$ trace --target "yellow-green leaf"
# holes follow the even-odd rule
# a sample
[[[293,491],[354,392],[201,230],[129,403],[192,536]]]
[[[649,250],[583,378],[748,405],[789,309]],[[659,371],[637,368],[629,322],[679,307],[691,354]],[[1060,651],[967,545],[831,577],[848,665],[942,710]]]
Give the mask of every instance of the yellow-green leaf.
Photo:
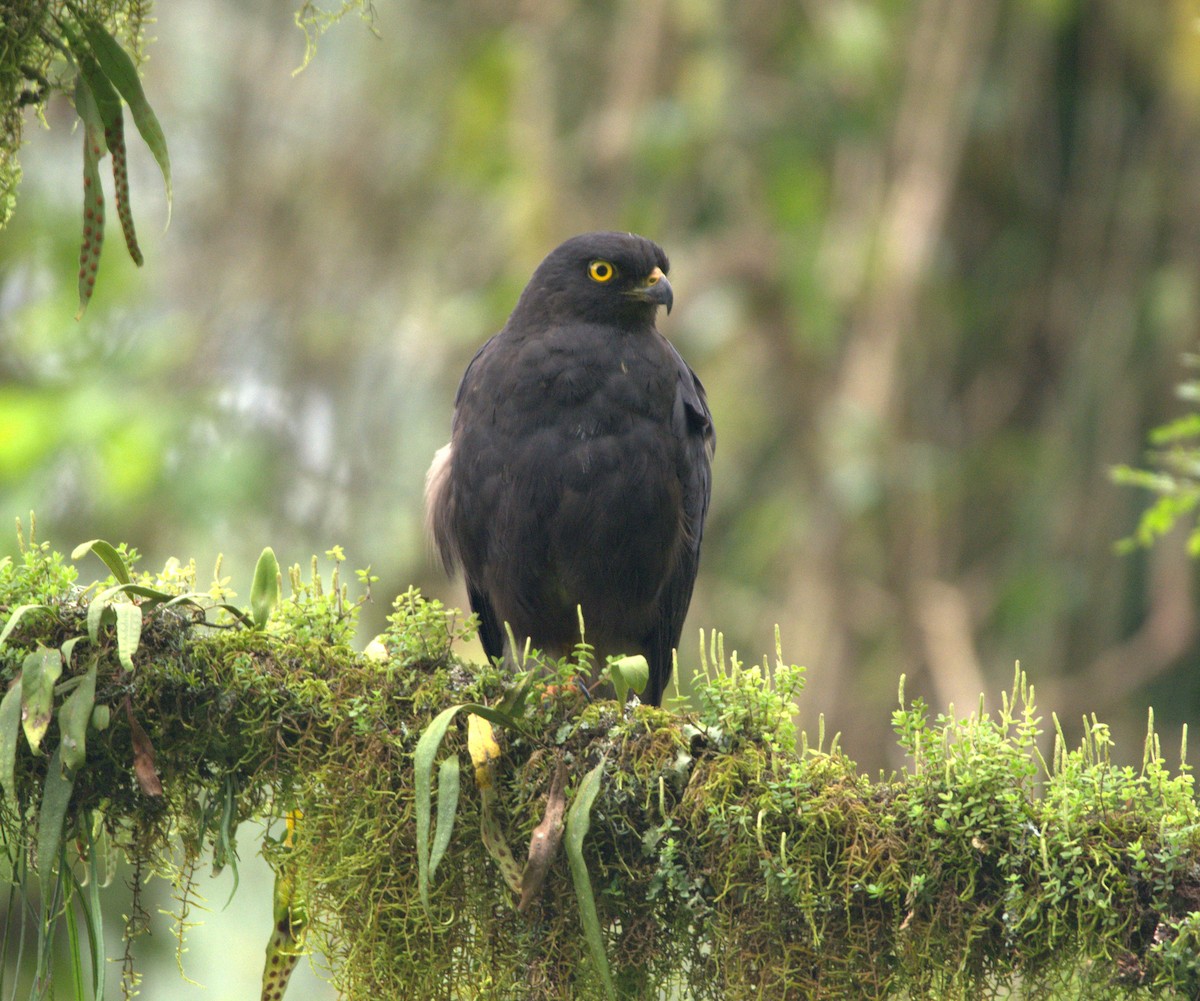
[[[134,668],[132,657],[139,645],[143,618],[141,608],[134,604],[122,602],[111,606],[116,616],[116,628],[119,660],[126,670],[132,672]]]
[[[110,723],[111,717],[111,710],[109,706],[105,705],[97,705],[93,707],[91,715],[91,724],[93,728],[99,732],[107,729]]]
[[[112,610],[112,604],[109,600],[96,597],[89,603],[87,615],[87,626],[89,639],[95,646],[99,641],[99,630],[106,620],[112,621],[115,614]]]
[[[638,694],[644,691],[649,679],[649,667],[646,658],[641,655],[621,657],[610,664],[610,674],[616,693],[618,702],[624,702],[630,688]]]
[[[272,612],[280,600],[281,590],[279,564],[271,547],[266,547],[262,552],[256,565],[250,596],[252,617],[257,628],[265,628]]]
[[[62,760],[64,766],[72,771],[79,770],[86,758],[86,734],[94,706],[97,675],[97,658],[93,656],[89,667],[78,687],[64,700],[58,714],[59,730],[61,738]]]
[[[121,584],[129,584],[132,580],[129,570],[120,554],[112,545],[102,539],[96,539],[81,544],[72,551],[71,556],[72,560],[78,560],[90,552],[97,556],[105,565],[116,580]]]
[[[35,752],[39,749],[52,717],[53,688],[62,672],[62,658],[60,650],[39,645],[38,649],[27,656],[24,661],[21,675],[22,699],[22,725],[29,745]]]

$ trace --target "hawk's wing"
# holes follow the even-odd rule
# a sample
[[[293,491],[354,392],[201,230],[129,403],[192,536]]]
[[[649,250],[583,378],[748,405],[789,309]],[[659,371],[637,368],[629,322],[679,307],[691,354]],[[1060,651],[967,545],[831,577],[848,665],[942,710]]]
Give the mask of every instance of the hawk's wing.
[[[451,442],[438,451],[427,475],[426,492],[427,526],[448,573],[453,573],[456,566],[463,565],[470,606],[479,619],[479,637],[487,655],[494,658],[503,655],[505,630],[481,585],[472,579],[459,550],[459,542],[453,529],[455,499],[451,485],[452,478],[451,467],[454,460],[454,433]],[[488,348],[494,337],[480,347],[469,363],[460,382],[455,399],[455,425],[457,425],[458,408],[465,390],[472,377],[475,364]]]
[[[672,432],[684,443],[679,471],[682,488],[683,545],[678,560],[665,581],[661,595],[657,628],[649,643],[650,679],[642,701],[657,705],[671,676],[673,651],[678,645],[698,570],[701,541],[711,495],[711,463],[715,448],[715,432],[703,385],[672,345],[671,350],[678,368],[677,392],[672,417]]]

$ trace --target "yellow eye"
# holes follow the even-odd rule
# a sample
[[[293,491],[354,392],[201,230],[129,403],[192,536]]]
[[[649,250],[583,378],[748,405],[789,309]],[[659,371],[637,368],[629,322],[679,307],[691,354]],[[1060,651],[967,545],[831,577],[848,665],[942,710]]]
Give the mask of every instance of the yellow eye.
[[[599,283],[607,283],[615,276],[616,272],[615,268],[610,262],[602,260],[596,260],[589,263],[588,272],[591,279]]]

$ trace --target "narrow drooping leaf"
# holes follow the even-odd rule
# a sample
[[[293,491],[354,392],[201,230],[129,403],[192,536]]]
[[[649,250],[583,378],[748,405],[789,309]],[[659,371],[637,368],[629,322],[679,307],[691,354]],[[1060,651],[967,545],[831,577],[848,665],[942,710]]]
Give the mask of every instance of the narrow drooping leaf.
[[[86,901],[84,910],[88,925],[89,945],[92,964],[93,990],[93,1001],[103,1001],[106,963],[103,921],[103,911],[100,904],[100,888],[103,882],[103,873],[99,857],[100,853],[90,825],[86,822],[81,825],[86,836],[88,873]]]
[[[65,906],[65,914],[68,938],[68,949],[71,973],[73,997],[78,1001],[85,1001],[86,997],[84,985],[82,957],[82,944],[79,937],[78,924],[75,908],[69,899]],[[69,875],[68,868],[63,875]]]
[[[131,603],[122,602],[112,605],[116,618],[116,627],[119,660],[126,670],[132,672],[134,667],[132,658],[140,643],[143,615],[140,607]]]
[[[63,771],[58,748],[49,760],[38,819],[37,854],[37,867],[41,889],[41,911],[39,924],[38,966],[36,977],[38,984],[47,984],[49,974],[50,944],[53,937],[49,934],[55,908],[55,898],[62,881],[62,873],[57,870],[63,844],[64,826],[74,779]]]
[[[272,612],[279,602],[281,593],[279,564],[271,547],[266,547],[262,552],[256,565],[251,591],[251,608],[253,620],[258,628],[265,628]]]
[[[568,863],[580,908],[581,919],[592,960],[601,976],[607,996],[615,1001],[617,996],[611,976],[588,870],[582,852],[583,842],[590,826],[590,812],[600,788],[605,762],[603,759],[583,778],[567,816],[565,839]]]
[[[83,123],[83,224],[78,277],[79,308],[76,315],[77,320],[82,318],[94,291],[104,236],[105,204],[99,171],[99,161],[106,153],[103,136],[103,125],[90,89],[81,75],[76,81],[75,104]]]
[[[458,804],[460,788],[460,763],[456,755],[450,755],[441,762],[438,775],[436,824],[428,869],[428,878],[432,880],[438,866],[449,846]]]
[[[130,108],[136,127],[158,164],[163,175],[166,193],[169,223],[172,200],[172,188],[170,162],[165,136],[154,112],[146,98],[134,63],[117,41],[97,22],[88,20],[83,23],[83,29],[88,43],[105,76],[110,80]]]
[[[86,732],[89,725],[94,707],[98,658],[93,656],[89,667],[78,687],[64,700],[58,714],[59,729],[61,741],[61,755],[64,766],[74,772],[82,766],[86,758]]]
[[[132,580],[129,570],[119,552],[109,543],[100,539],[95,539],[81,544],[72,551],[71,558],[77,561],[90,552],[97,556],[105,565],[118,583],[123,584],[130,584]]]
[[[62,671],[62,657],[58,648],[50,648],[39,645],[38,649],[25,657],[21,675],[22,699],[22,725],[29,745],[36,753],[52,719],[53,689]]]
[[[74,780],[62,768],[60,756],[56,748],[48,764],[41,805],[38,817],[37,868],[42,878],[43,903],[53,886],[53,880],[47,878],[56,866],[63,841],[63,828]]]
[[[123,234],[130,257],[138,267],[143,265],[144,259],[138,243],[130,203],[127,155],[124,136],[123,116],[119,116],[115,124],[105,129],[105,140],[112,155],[114,183],[114,196]]]
[[[432,792],[432,775],[434,762],[439,748],[450,723],[462,706],[454,705],[444,710],[436,716],[422,734],[414,751],[414,808],[415,812],[419,893],[425,909],[429,911],[429,850]]]
[[[21,726],[22,683],[19,677],[0,700],[0,786],[10,801],[15,801],[15,764]]]
[[[230,896],[225,905],[228,906],[237,890],[240,880],[236,839],[238,821],[237,812],[237,786],[232,776],[227,776],[224,782],[221,816],[214,833],[213,866],[213,876],[217,875],[227,864],[232,872],[232,886]]]

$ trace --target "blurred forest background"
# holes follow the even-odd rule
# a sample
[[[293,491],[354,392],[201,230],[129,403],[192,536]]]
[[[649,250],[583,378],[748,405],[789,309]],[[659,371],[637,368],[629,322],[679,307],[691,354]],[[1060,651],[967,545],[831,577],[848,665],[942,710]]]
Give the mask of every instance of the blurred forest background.
[[[362,631],[368,638],[409,583],[460,607],[466,596],[429,557],[421,532],[423,472],[448,433],[454,387],[470,355],[503,321],[537,261],[564,237],[591,228],[633,229],[662,243],[671,257],[677,309],[659,324],[705,381],[718,430],[715,489],[697,592],[680,656],[685,676],[697,665],[695,630],[716,626],[746,659],[758,660],[781,625],[785,656],[810,668],[800,718],[811,731],[820,712],[854,759],[871,768],[897,765],[888,719],[902,672],[910,695],[965,712],[1009,685],[1017,658],[1072,734],[1085,710],[1113,724],[1124,757],[1139,759],[1147,704],[1155,704],[1169,745],[1200,703],[1194,567],[1179,544],[1118,556],[1148,498],[1109,481],[1112,464],[1141,462],[1147,430],[1187,409],[1174,393],[1200,317],[1200,4],[1193,0],[637,0],[475,0],[378,3],[373,31],[350,17],[326,35],[303,73],[304,40],[278,2],[176,0],[156,7],[144,85],[171,144],[176,202],[167,232],[161,177],[130,129],[132,195],[147,265],[134,269],[112,224],[95,301],[74,322],[81,186],[74,112],[62,97],[27,125],[17,212],[0,237],[0,511],[7,520],[36,508],[41,535],[65,551],[94,536],[137,545],[150,569],[174,555],[211,567],[220,552],[245,601],[256,554],[267,543],[289,564],[336,545],[381,576]]]
[[[219,552],[244,595],[260,547],[302,563],[336,543],[381,576],[363,631],[368,637],[410,582],[455,605],[466,599],[429,556],[421,533],[423,471],[448,432],[454,387],[473,350],[501,325],[537,261],[564,237],[589,228],[627,228],[656,238],[671,254],[678,309],[660,324],[706,382],[718,428],[715,493],[695,603],[681,654],[685,675],[697,662],[695,630],[715,626],[750,661],[769,651],[779,622],[786,655],[810,668],[802,720],[823,711],[853,757],[871,767],[894,763],[888,720],[900,674],[935,707],[969,708],[1008,685],[1016,658],[1067,723],[1091,710],[1129,732],[1136,756],[1148,701],[1166,722],[1189,718],[1200,699],[1192,567],[1177,544],[1132,557],[1114,553],[1148,499],[1109,480],[1112,463],[1141,461],[1147,429],[1185,410],[1173,394],[1200,312],[1200,5],[1193,0],[918,0],[744,0],[393,2],[376,6],[373,32],[351,16],[326,35],[303,73],[304,38],[277,3],[177,1],[156,8],[144,81],[173,151],[175,208],[168,231],[161,177],[130,129],[133,205],[148,263],[135,270],[112,223],[96,298],[82,322],[73,321],[81,185],[73,109],[62,97],[27,125],[17,212],[0,238],[0,511],[7,520],[36,508],[42,535],[64,550],[95,536],[137,545],[151,569],[173,555],[210,567]]]

